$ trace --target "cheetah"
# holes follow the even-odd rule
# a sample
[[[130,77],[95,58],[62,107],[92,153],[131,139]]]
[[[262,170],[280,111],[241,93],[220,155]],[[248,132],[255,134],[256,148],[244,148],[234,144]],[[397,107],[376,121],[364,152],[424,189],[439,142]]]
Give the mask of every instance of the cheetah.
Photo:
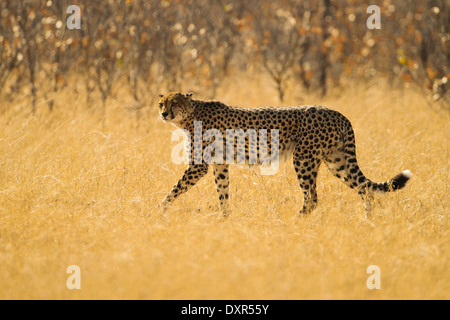
[[[264,139],[240,132],[230,138],[229,131],[246,130],[255,132],[265,130],[278,132],[277,140],[270,136],[265,141],[267,154],[292,157],[298,182],[303,192],[303,206],[299,214],[310,214],[317,206],[318,198],[316,188],[316,180],[320,164],[324,162],[332,174],[349,187],[356,190],[364,202],[366,216],[370,216],[374,191],[384,193],[402,189],[413,175],[407,169],[391,179],[381,183],[370,181],[361,171],[357,162],[355,150],[355,137],[350,121],[338,111],[315,105],[282,107],[242,108],[229,106],[217,101],[193,100],[191,94],[184,94],[177,92],[173,92],[159,96],[159,115],[162,120],[184,130],[188,137],[187,145],[194,148],[193,152],[188,153],[188,166],[181,178],[163,200],[161,206],[165,209],[179,196],[187,191],[206,175],[210,166],[212,167],[223,216],[229,215],[229,165],[239,157],[247,164],[264,164],[260,144]],[[211,151],[213,142],[216,146],[229,147],[237,152],[229,156],[229,148],[224,152]],[[212,130],[223,135],[205,136],[200,135]]]

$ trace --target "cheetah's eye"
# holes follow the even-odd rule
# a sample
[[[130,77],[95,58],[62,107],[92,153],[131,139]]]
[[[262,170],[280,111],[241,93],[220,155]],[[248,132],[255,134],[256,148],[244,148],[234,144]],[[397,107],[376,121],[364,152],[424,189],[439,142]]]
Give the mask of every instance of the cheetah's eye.
[[[163,107],[163,103],[159,103],[159,107],[162,108]]]

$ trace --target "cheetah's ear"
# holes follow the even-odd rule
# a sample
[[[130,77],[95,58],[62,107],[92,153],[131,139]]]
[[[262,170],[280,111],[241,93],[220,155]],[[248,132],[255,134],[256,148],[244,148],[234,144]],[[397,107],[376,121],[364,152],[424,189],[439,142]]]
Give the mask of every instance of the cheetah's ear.
[[[191,100],[192,98],[193,93],[188,93],[184,96],[188,99]]]

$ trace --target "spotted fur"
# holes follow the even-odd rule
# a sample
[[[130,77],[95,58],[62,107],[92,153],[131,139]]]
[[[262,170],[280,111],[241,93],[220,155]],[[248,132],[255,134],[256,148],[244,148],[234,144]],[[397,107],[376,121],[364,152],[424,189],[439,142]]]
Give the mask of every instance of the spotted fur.
[[[389,192],[401,189],[412,176],[409,171],[404,171],[386,182],[377,183],[367,179],[358,166],[355,149],[355,137],[350,121],[339,112],[316,105],[306,106],[251,108],[232,107],[217,101],[192,100],[192,95],[173,92],[166,95],[160,95],[159,108],[161,119],[189,132],[192,146],[200,141],[194,141],[194,121],[201,121],[203,133],[209,129],[216,129],[223,133],[225,147],[227,129],[257,130],[266,129],[279,129],[279,150],[281,157],[292,154],[294,167],[299,184],[303,192],[303,207],[299,213],[308,214],[317,207],[316,179],[321,163],[325,163],[331,173],[349,187],[356,190],[365,203],[365,210],[369,215],[374,192]],[[190,164],[180,179],[163,201],[163,205],[167,206],[201,179],[208,171],[208,159],[203,159],[199,162],[194,160],[202,155],[193,151],[191,155]],[[229,162],[224,161],[211,164],[222,210],[225,216],[228,212],[229,206]],[[243,146],[233,141],[235,149],[244,151],[246,164],[254,157],[252,143],[258,144],[255,150],[259,151],[258,140],[253,140],[247,137]],[[201,141],[202,151],[214,140]],[[268,139],[268,153],[272,154],[273,150],[269,134]],[[256,151],[257,164],[263,163]]]

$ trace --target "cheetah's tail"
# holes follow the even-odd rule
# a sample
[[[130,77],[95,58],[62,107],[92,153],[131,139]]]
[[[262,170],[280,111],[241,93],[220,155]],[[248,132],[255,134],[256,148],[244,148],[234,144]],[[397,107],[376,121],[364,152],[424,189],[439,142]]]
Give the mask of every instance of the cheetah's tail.
[[[405,170],[391,179],[387,181],[380,183],[375,183],[373,182],[369,183],[369,187],[374,191],[383,192],[391,192],[402,189],[405,186],[409,179],[411,179],[412,175],[412,174],[409,170]]]
[[[391,179],[380,183],[374,182],[366,178],[362,173],[357,165],[354,133],[350,123],[346,118],[346,127],[344,131],[344,150],[346,166],[346,173],[348,178],[354,178],[353,187],[361,188],[366,188],[373,192],[391,192],[402,189],[411,178],[412,174],[409,170],[405,170]],[[349,166],[353,167],[348,171]]]

